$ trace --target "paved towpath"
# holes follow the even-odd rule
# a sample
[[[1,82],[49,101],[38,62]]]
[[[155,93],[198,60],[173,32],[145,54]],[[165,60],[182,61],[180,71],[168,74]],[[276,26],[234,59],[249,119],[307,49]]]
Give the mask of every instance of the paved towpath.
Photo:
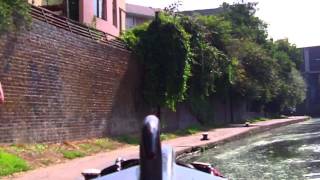
[[[92,168],[102,169],[107,166],[113,163],[117,157],[122,157],[126,159],[134,158],[138,158],[138,146],[132,146],[124,148],[104,153],[100,153],[95,155],[77,159],[69,161],[65,163],[51,166],[44,168],[40,168],[35,170],[20,174],[8,178],[6,179],[29,180],[83,180],[81,175],[81,171],[85,169]],[[291,124],[301,122],[308,119],[308,117],[303,116],[291,117],[287,119],[276,119],[267,121],[259,122],[253,124],[248,127],[243,127],[243,125],[235,125],[224,128],[220,128],[214,129],[208,132],[210,140],[208,141],[200,141],[201,133],[196,134],[189,136],[182,137],[170,140],[163,142],[163,144],[169,145],[173,147],[177,154],[188,152],[198,147],[211,147],[217,144],[222,143],[243,137],[255,133],[261,132],[273,128]]]

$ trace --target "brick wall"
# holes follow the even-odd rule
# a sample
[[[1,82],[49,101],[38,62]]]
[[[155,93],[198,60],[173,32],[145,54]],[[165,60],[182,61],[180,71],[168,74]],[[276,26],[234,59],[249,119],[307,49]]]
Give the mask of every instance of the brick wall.
[[[136,114],[139,110],[134,106],[138,89],[138,76],[137,65],[128,51],[97,43],[87,38],[76,35],[39,21],[34,20],[30,30],[22,30],[16,33],[2,35],[0,41],[0,80],[3,85],[6,101],[4,105],[0,105],[0,142],[35,142],[73,140],[136,131],[140,124],[137,120],[145,114]]]
[[[67,140],[75,140],[96,137],[134,133],[138,133],[143,119],[152,110],[146,106],[141,97],[139,65],[128,51],[97,43],[92,40],[58,28],[35,19],[30,30],[22,30],[16,33],[2,35],[0,39],[0,80],[3,85],[6,103],[0,106],[0,143],[43,142],[55,142]],[[163,108],[161,112],[163,131],[168,131],[186,127],[198,122],[185,105],[181,104],[175,113]],[[216,101],[213,108],[215,116],[213,121],[217,124],[223,124],[230,123],[230,104]],[[233,102],[234,122],[238,122],[246,118],[245,106]]]

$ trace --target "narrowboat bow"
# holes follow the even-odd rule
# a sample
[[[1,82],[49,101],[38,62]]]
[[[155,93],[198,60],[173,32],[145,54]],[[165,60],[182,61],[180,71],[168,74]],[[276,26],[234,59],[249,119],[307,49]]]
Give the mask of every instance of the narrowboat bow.
[[[155,115],[150,115],[145,118],[142,129],[142,133],[140,145],[140,159],[133,159],[125,161],[125,160],[118,158],[115,164],[102,170],[101,172],[96,172],[90,171],[82,172],[86,179],[107,180],[179,180],[221,180],[225,179],[220,173],[209,164],[203,163],[192,163],[190,164],[176,163],[175,158],[175,154],[172,148],[168,146],[161,147],[160,136],[159,120]]]

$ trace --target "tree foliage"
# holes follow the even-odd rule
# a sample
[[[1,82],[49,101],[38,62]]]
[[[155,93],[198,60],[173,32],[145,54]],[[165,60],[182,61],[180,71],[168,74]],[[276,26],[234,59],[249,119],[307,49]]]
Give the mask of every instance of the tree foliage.
[[[214,16],[198,16],[186,17],[176,12],[177,8],[175,4],[150,24],[143,25],[125,33],[123,37],[129,46],[133,49],[143,62],[144,82],[144,97],[149,104],[164,106],[174,109],[176,102],[187,101],[194,113],[200,120],[212,119],[212,99],[220,97],[242,99],[249,102],[255,106],[256,110],[274,113],[278,113],[289,108],[293,108],[304,100],[306,91],[305,82],[297,69],[301,66],[302,59],[299,49],[294,45],[285,40],[274,41],[267,38],[267,25],[262,20],[255,16],[256,10],[256,3],[237,3],[232,5],[225,3],[221,6],[225,12]]]
[[[294,44],[289,43],[288,39],[281,39],[283,40],[279,40],[274,43],[274,53],[281,52],[287,54],[289,59],[293,64],[294,62],[295,68],[299,70],[301,67],[302,61],[302,57],[301,50],[297,48]]]
[[[240,39],[247,39],[252,41],[258,44],[263,44],[266,42],[268,34],[266,28],[267,28],[267,24],[265,23],[257,17],[255,16],[257,3],[253,3],[249,2],[250,3],[237,3],[232,5],[226,4],[228,3],[223,3],[222,7],[223,7],[225,13],[222,14],[223,17],[232,24],[232,33],[233,37]]]
[[[238,49],[233,49],[234,51],[232,54],[241,62],[241,66],[237,68],[243,68],[243,72],[246,78],[236,80],[235,87],[234,85],[235,91],[239,91],[242,92],[242,95],[250,100],[258,101],[264,103],[271,101],[272,98],[275,97],[278,92],[278,75],[276,67],[277,65],[276,61],[267,54],[264,49],[258,46],[252,42],[239,42]]]
[[[1,33],[18,29],[22,26],[28,24],[31,20],[29,13],[30,8],[26,0],[1,0],[0,3],[0,33]]]
[[[267,38],[266,24],[261,20],[255,16],[256,8],[256,3],[238,4],[230,5],[225,3],[221,6],[225,9],[225,13],[218,15],[217,19],[231,23],[231,33],[229,27],[227,30],[228,34],[223,36],[230,39],[223,39],[226,54],[230,57],[236,58],[239,62],[236,72],[236,80],[232,87],[233,96],[241,96],[255,105],[257,110],[262,110],[268,112],[278,113],[286,109],[294,107],[305,99],[306,87],[303,79],[298,70],[302,61],[302,57],[299,50],[296,46],[289,43],[288,40],[281,40],[274,42]]]
[[[124,37],[128,43],[136,42],[138,49],[136,49],[143,63],[143,69],[144,73],[143,80],[143,95],[148,103],[153,106],[165,106],[173,110],[175,109],[176,103],[184,100],[187,88],[187,82],[190,75],[190,68],[191,54],[189,42],[189,36],[175,18],[162,13],[147,27],[143,34],[139,39],[126,36]],[[131,32],[136,34],[141,31]]]
[[[221,83],[217,83],[217,81],[222,81],[220,80],[228,76],[228,68],[230,64],[230,60],[226,57],[224,53],[215,47],[211,45],[206,39],[206,27],[198,23],[198,19],[194,19],[189,17],[181,17],[180,22],[186,31],[186,32],[190,34],[190,44],[192,55],[193,53],[191,64],[191,76],[188,82],[188,96],[187,101],[191,110],[193,114],[197,116],[199,121],[203,122],[207,122],[208,120],[213,118],[213,114],[210,108],[212,109],[212,104],[210,101],[210,96],[214,93],[221,88]]]
[[[180,18],[180,22],[186,31],[186,32],[190,34],[190,45],[192,54],[191,69],[191,75],[189,82],[189,96],[193,98],[199,98],[204,99],[210,95],[215,92],[217,84],[215,82],[216,80],[228,75],[226,75],[228,66],[230,62],[223,52],[219,50],[215,47],[210,45],[206,40],[204,31],[204,27],[199,24],[197,20],[186,17]]]

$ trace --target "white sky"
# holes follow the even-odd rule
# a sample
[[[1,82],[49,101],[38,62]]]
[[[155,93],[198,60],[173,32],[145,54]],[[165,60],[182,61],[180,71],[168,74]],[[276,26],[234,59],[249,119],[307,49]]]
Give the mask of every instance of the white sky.
[[[320,0],[253,0],[254,2],[258,2],[258,9],[257,15],[268,24],[268,32],[270,37],[277,39],[288,38],[290,42],[295,44],[299,47],[314,46],[320,45]],[[180,9],[181,10],[207,9],[219,7],[224,1],[223,0],[182,0],[183,4]],[[151,7],[160,8],[166,7],[176,1],[174,0],[126,0],[127,4],[128,3],[140,5]],[[225,0],[225,2],[232,3],[236,0]]]

